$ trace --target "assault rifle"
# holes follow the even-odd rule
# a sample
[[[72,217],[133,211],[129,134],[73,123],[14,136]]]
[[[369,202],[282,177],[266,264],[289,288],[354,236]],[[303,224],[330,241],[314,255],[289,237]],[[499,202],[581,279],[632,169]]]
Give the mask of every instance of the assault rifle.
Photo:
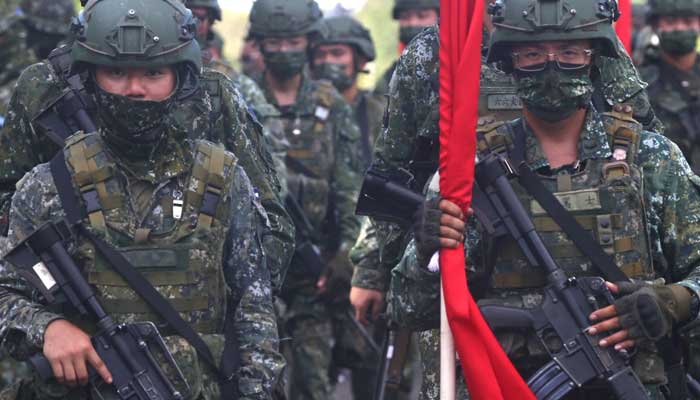
[[[544,269],[549,284],[544,291],[544,300],[539,308],[532,310],[492,305],[482,306],[481,311],[493,329],[532,329],[553,359],[529,379],[528,385],[538,399],[558,400],[572,390],[595,381],[604,381],[620,400],[649,399],[646,391],[630,365],[630,357],[625,351],[618,351],[611,347],[599,347],[598,342],[605,337],[605,333],[591,336],[587,332],[589,325],[588,316],[594,311],[614,303],[614,299],[602,277],[567,277],[565,273],[555,262],[536,230],[531,219],[516,194],[509,180],[516,175],[516,171],[504,156],[492,152],[476,165],[476,180],[502,224],[515,241],[530,265]],[[523,163],[519,168],[529,168]]]
[[[150,322],[118,324],[105,312],[95,293],[66,249],[66,242],[74,235],[65,222],[45,224],[11,250],[4,258],[15,266],[20,274],[42,293],[47,302],[57,304],[69,303],[78,313],[96,324],[98,331],[91,339],[93,346],[113,377],[113,385],[107,385],[93,368],[89,366],[89,382],[93,393],[108,394],[107,398],[138,400],[180,400],[184,397],[175,387],[161,367],[157,359],[162,360],[179,381],[189,390],[186,380],[166,346],[156,326]],[[29,361],[42,379],[47,380],[53,377],[52,367],[42,353],[32,357]]]
[[[558,400],[575,388],[599,380],[606,381],[620,400],[649,399],[643,386],[630,366],[630,358],[627,353],[597,346],[603,335],[587,335],[588,316],[595,310],[613,303],[614,299],[601,277],[568,278],[562,269],[557,265],[536,231],[530,218],[513,189],[509,180],[517,174],[508,160],[499,155],[491,154],[476,165],[476,181],[474,187],[474,201],[475,215],[489,232],[506,233],[511,235],[531,265],[543,268],[547,272],[549,284],[545,290],[545,298],[540,309],[530,310],[490,305],[481,307],[483,315],[493,329],[533,329],[553,360],[530,378],[528,384],[538,399]],[[378,220],[398,223],[404,226],[410,225],[413,213],[423,201],[423,196],[411,190],[407,179],[392,179],[392,173],[384,174],[370,170],[366,175],[358,205],[357,214],[370,216]]]

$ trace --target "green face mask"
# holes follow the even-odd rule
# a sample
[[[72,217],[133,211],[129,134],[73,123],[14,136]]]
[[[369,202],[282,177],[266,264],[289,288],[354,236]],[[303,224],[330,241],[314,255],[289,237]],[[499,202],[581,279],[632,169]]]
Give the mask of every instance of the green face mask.
[[[536,116],[546,121],[553,122],[562,120],[574,113],[577,109],[587,107],[591,99],[594,90],[588,68],[575,71],[563,71],[551,64],[545,70],[538,72],[528,72],[516,71],[517,87],[518,95],[522,100],[527,109]]]
[[[295,51],[289,51],[267,52],[263,52],[266,68],[276,77],[283,80],[289,79],[301,73],[307,61],[307,54],[306,50],[299,50]]]
[[[342,92],[351,87],[354,82],[354,78],[347,75],[345,71],[345,66],[341,64],[329,63],[324,63],[314,66],[314,77],[317,79],[324,79],[329,81],[341,92]]]
[[[660,47],[666,52],[670,54],[677,55],[687,54],[692,52],[695,50],[698,38],[698,32],[694,30],[676,30],[672,31],[661,32],[659,35],[660,43]]]
[[[400,42],[406,45],[410,43],[413,38],[414,38],[426,28],[425,26],[404,26],[400,27],[399,36]]]

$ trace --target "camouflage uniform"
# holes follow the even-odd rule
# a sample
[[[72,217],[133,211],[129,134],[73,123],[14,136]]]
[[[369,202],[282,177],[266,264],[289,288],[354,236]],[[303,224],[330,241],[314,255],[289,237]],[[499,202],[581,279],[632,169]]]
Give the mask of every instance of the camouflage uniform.
[[[197,175],[195,167],[208,166],[207,162],[198,161],[213,156],[216,146],[207,142],[191,141],[177,122],[167,125],[167,133],[143,171],[133,172],[145,159],[140,157],[149,152],[137,151],[127,155],[101,136],[114,135],[107,130],[91,135],[78,134],[69,138],[66,156],[71,171],[76,174],[80,164],[68,151],[85,145],[103,149],[104,158],[96,158],[97,162],[114,167],[113,174],[105,183],[107,194],[102,200],[112,199],[112,207],[104,211],[108,241],[114,246],[128,252],[131,245],[132,260],[137,252],[133,246],[168,251],[168,242],[161,239],[174,231],[179,233],[178,245],[198,247],[197,256],[190,256],[189,268],[201,268],[202,277],[209,275],[207,286],[161,282],[155,276],[148,278],[166,296],[175,300],[186,298],[180,309],[184,316],[202,334],[217,360],[223,351],[223,336],[215,318],[224,318],[224,304],[238,304],[226,311],[225,318],[234,318],[241,355],[241,368],[238,373],[241,399],[269,399],[272,387],[285,362],[277,350],[277,331],[272,305],[272,289],[261,246],[260,232],[266,221],[265,214],[247,177],[233,155],[220,150],[225,156],[224,182],[228,197],[221,205],[210,231],[198,231],[201,237],[194,241],[185,239],[195,227],[189,222],[197,219],[199,210],[195,201],[183,206],[182,224],[164,205],[179,193],[188,194]],[[14,357],[23,358],[42,349],[45,326],[59,318],[68,318],[93,333],[96,328],[67,311],[59,312],[33,300],[39,297],[10,265],[4,264],[0,271],[0,316],[0,334],[4,346]],[[41,223],[63,219],[64,213],[48,164],[40,164],[20,181],[13,201],[9,243],[15,244],[32,233]],[[94,248],[86,238],[78,238],[72,245],[76,258],[90,275],[88,279],[97,290],[103,304],[117,322],[145,320],[157,321],[155,315],[141,311],[143,303],[121,281],[110,276],[104,265],[94,258]],[[192,347],[179,336],[168,335],[166,343],[182,369],[192,389],[184,397],[191,399],[220,399],[216,376],[198,361]],[[84,389],[71,390],[56,385],[25,382],[16,388],[20,398],[53,398],[83,399],[89,396]],[[159,241],[137,239],[137,230],[144,227],[160,237]],[[208,295],[207,313],[201,312],[196,295]],[[228,290],[213,281],[212,273],[225,280]]]
[[[27,43],[35,53],[38,59],[43,59],[47,57],[52,50],[69,37],[71,22],[72,17],[76,15],[75,8],[75,2],[72,0],[22,0],[22,9],[27,16],[25,23],[27,27],[28,33]]]
[[[661,135],[645,131],[633,122],[636,134],[628,153],[634,183],[617,193],[625,193],[625,199],[606,197],[605,188],[615,184],[613,177],[597,185],[601,175],[597,172],[611,158],[610,133],[620,123],[619,116],[602,116],[591,109],[588,113],[579,144],[579,159],[586,162],[586,170],[571,176],[569,189],[580,193],[571,195],[570,207],[581,205],[576,215],[604,213],[614,208],[620,213],[621,222],[617,223],[615,238],[631,237],[636,244],[623,250],[621,244],[616,242],[616,262],[629,275],[648,280],[665,277],[696,292],[700,290],[699,247],[695,215],[700,206],[700,180],[692,172],[677,146]],[[528,308],[536,307],[542,299],[541,285],[544,281],[541,271],[532,269],[521,259],[510,252],[510,241],[496,243],[481,235],[472,217],[465,232],[466,255],[469,261],[469,279],[475,281],[485,277],[488,282],[485,295],[479,304],[505,304]],[[437,324],[439,275],[417,264],[415,246],[411,243],[398,267],[393,271],[391,304],[396,319],[420,326]],[[521,372],[528,376],[548,357],[545,352],[530,336],[500,330],[497,335]],[[572,245],[558,229],[541,228],[544,241],[558,250],[557,263],[570,274],[581,275],[596,274],[589,262],[572,250],[562,248]],[[665,382],[663,364],[654,344],[639,346],[633,365],[643,382],[653,388],[654,398],[662,399],[657,387]],[[538,142],[527,127],[526,161],[533,170],[552,172]],[[512,128],[523,121],[518,120],[491,130],[512,144]],[[582,193],[600,193],[598,210],[585,206],[585,199],[574,199]],[[566,191],[553,179],[542,179],[552,192]],[[523,195],[523,203],[537,218],[541,218]],[[498,248],[498,255],[485,250]],[[495,264],[493,274],[487,271]],[[623,117],[627,124],[634,120]]]
[[[306,75],[298,92],[296,105],[278,107],[282,117],[265,120],[265,125],[277,123],[283,125],[290,148],[286,157],[295,159],[296,163],[287,163],[288,192],[301,204],[308,218],[319,235],[314,241],[330,259],[334,253],[347,251],[357,235],[359,223],[353,213],[360,183],[359,162],[357,153],[359,134],[350,108],[329,83],[310,80]],[[328,376],[331,360],[333,344],[332,316],[339,311],[334,309],[316,294],[316,280],[304,274],[304,265],[300,265],[299,260],[293,259],[283,290],[288,309],[285,319],[286,332],[292,337],[292,398],[327,399],[331,388]],[[271,104],[276,104],[275,98],[263,83],[263,88]],[[298,170],[297,162],[305,166],[305,171]],[[329,225],[337,225],[334,231],[328,231]]]
[[[256,121],[247,110],[247,106],[238,91],[226,77],[214,71],[205,71],[201,79],[203,85],[193,96],[175,105],[178,111],[173,113],[175,118],[190,134],[191,139],[202,138],[223,144],[239,158],[239,163],[249,176],[270,218],[271,232],[264,237],[266,254],[270,256],[270,265],[275,286],[279,286],[293,249],[293,227],[278,197],[280,189],[271,158],[262,138],[262,131]],[[14,183],[35,165],[49,160],[59,149],[48,137],[42,128],[32,122],[34,116],[61,93],[63,81],[58,78],[50,65],[41,62],[24,71],[11,102],[6,124],[0,137],[0,182],[5,193],[11,195]]]
[[[17,79],[24,68],[36,62],[36,58],[27,48],[27,31],[22,21],[27,17],[21,9],[19,0],[9,0],[0,5],[0,40],[3,44],[0,54],[3,64],[0,68],[0,128],[4,123],[9,103]]]

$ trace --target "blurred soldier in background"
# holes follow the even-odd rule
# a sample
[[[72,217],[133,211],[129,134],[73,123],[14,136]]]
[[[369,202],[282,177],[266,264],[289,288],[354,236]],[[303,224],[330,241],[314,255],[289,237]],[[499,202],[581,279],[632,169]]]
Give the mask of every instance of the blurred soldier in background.
[[[381,129],[384,110],[384,102],[358,87],[358,76],[365,71],[366,64],[376,58],[374,45],[370,33],[361,23],[349,16],[337,16],[324,19],[325,31],[323,37],[314,43],[312,54],[312,69],[314,77],[318,79],[325,79],[331,82],[353,108],[354,118],[360,130],[361,136],[358,150],[361,155],[362,171],[370,165],[374,141]],[[347,318],[355,318],[346,313],[335,316],[334,327],[337,342],[334,351],[334,365],[352,369],[352,388],[355,399],[368,399],[372,397],[380,361],[379,356]]]
[[[392,14],[393,19],[397,20],[399,24],[399,38],[401,51],[419,33],[425,28],[437,24],[439,19],[440,0],[394,0],[395,2]],[[394,62],[384,73],[375,85],[374,93],[382,97],[388,93],[389,82],[396,66]]]
[[[296,217],[298,249],[283,288],[282,296],[287,306],[285,329],[291,340],[291,398],[327,400],[331,395],[332,386],[329,377],[334,341],[333,316],[350,311],[347,299],[351,269],[347,253],[358,232],[359,224],[354,212],[360,182],[359,133],[350,108],[330,82],[311,80],[306,71],[312,43],[320,38],[322,13],[315,1],[303,0],[259,0],[254,3],[250,16],[250,36],[257,40],[264,58],[266,70],[256,77],[268,100],[281,112],[281,118],[263,123],[280,122],[291,147],[285,157],[287,171],[288,205]],[[302,248],[319,250],[302,253]]]
[[[247,36],[244,42],[239,60],[242,73],[249,76],[261,74],[265,68],[263,57],[259,47],[257,41],[249,36]]]
[[[28,33],[27,41],[28,45],[35,53],[38,59],[43,59],[47,58],[50,52],[62,42],[69,39],[71,20],[76,14],[73,0],[23,0],[21,5],[22,9],[26,15],[25,23]]]
[[[223,50],[224,42],[222,37],[213,30],[213,26],[217,21],[221,21],[222,17],[222,11],[217,0],[185,0],[186,5],[198,19],[197,36],[197,40],[202,50],[204,59],[215,60],[221,60],[223,57]]]
[[[697,40],[700,33],[700,0],[649,0],[648,20],[654,32],[659,38],[659,53],[656,58],[646,57],[640,72],[645,81],[649,83],[648,91],[654,107],[666,129],[665,134],[680,147],[689,163],[696,173],[700,172],[700,68],[696,51]]]

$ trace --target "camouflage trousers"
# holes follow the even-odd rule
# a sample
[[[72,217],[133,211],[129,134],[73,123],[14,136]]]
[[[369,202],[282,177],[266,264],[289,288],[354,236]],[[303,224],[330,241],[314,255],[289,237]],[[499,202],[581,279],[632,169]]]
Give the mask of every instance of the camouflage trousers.
[[[13,385],[23,379],[31,378],[31,372],[30,368],[26,363],[17,361],[11,358],[6,358],[0,362],[0,390],[2,390]]]

